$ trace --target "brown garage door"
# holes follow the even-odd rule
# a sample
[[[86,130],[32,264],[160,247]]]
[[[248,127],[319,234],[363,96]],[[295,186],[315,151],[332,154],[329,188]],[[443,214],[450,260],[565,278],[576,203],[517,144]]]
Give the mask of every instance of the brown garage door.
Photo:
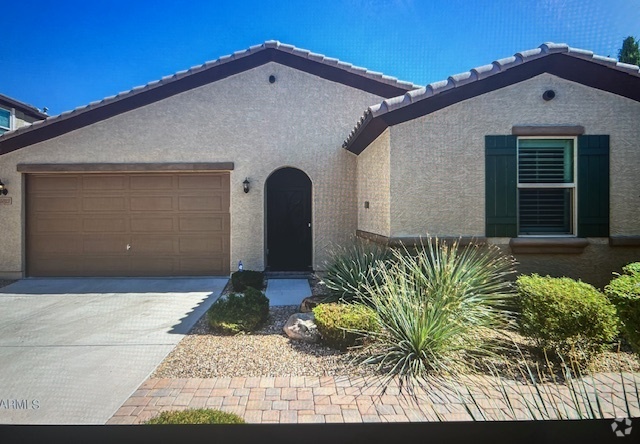
[[[109,174],[96,173],[92,174],[41,174],[27,175],[27,273],[31,276],[167,276],[220,275],[229,273],[229,239],[230,227],[229,204],[229,173],[183,173]]]

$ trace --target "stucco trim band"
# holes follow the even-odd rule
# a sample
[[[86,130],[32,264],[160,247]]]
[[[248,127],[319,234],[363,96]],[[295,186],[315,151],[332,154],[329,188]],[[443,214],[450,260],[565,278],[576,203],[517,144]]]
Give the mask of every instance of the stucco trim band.
[[[581,254],[590,242],[585,238],[512,238],[509,243],[512,253],[517,254]]]
[[[636,247],[640,246],[640,235],[636,236],[609,236],[609,245],[612,247]]]
[[[229,171],[234,169],[234,162],[228,162],[206,163],[201,163],[83,163],[37,164],[27,164],[21,163],[17,165],[17,171],[21,173],[47,173],[58,172],[62,173],[71,172],[149,172],[160,171],[164,172],[169,171]]]
[[[514,125],[512,128],[512,135],[521,136],[572,136],[583,135],[585,131],[584,126],[578,125],[532,125],[528,126],[524,125]]]
[[[382,235],[361,230],[356,230],[356,236],[370,241],[391,247],[398,247],[400,246],[413,247],[417,246],[434,237],[423,236],[389,237]],[[444,241],[448,243],[458,242],[459,246],[465,246],[470,244],[483,245],[487,243],[486,237],[462,236],[458,237],[452,236],[436,236],[440,241]]]

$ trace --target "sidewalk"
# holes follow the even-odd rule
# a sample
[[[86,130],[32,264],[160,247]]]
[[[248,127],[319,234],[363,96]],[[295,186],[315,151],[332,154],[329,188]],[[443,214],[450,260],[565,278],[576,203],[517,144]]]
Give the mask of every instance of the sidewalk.
[[[383,396],[378,380],[346,377],[289,377],[255,377],[171,379],[149,379],[128,399],[106,424],[140,424],[162,411],[191,408],[213,408],[238,414],[249,423],[318,423],[371,422],[457,421],[468,421],[472,420],[459,396],[436,388],[419,394],[419,403],[404,395],[400,395],[397,385],[391,385]],[[497,390],[479,380],[478,388],[473,390],[474,397],[489,420],[530,419],[523,399],[527,398],[532,402],[534,397],[523,393],[523,388],[510,383],[510,394],[516,408],[517,418],[509,417],[510,411]],[[595,381],[605,415],[614,418],[626,412],[619,374],[599,374]],[[567,389],[560,388],[554,396],[556,400],[572,403]],[[640,408],[631,396],[632,416],[640,416]],[[630,393],[632,374],[625,374],[625,389]]]

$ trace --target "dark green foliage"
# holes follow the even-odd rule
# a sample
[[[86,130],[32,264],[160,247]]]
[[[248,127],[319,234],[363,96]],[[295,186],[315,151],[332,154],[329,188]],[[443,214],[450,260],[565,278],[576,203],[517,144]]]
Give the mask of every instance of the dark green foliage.
[[[618,56],[620,62],[635,65],[640,65],[640,47],[639,42],[632,36],[628,36],[623,42],[622,47],[619,51]]]
[[[363,304],[345,304],[331,303],[329,304],[320,304],[313,309],[316,324],[324,343],[333,348],[345,350],[349,347],[356,345],[358,339],[366,335],[367,332],[374,332],[378,330],[375,311]]]
[[[264,287],[264,274],[263,272],[248,270],[234,272],[231,276],[231,279],[233,290],[237,292],[242,292],[248,287],[254,288],[261,291]]]
[[[210,326],[216,331],[227,334],[237,334],[243,332],[250,332],[256,330],[267,320],[269,312],[269,300],[261,291],[251,287],[248,287],[243,294],[230,293],[227,297],[221,298],[212,305],[208,312],[208,318]]]
[[[244,424],[245,422],[242,418],[234,414],[212,409],[188,409],[179,411],[164,411],[159,415],[147,421],[146,424],[232,424]]]
[[[607,344],[614,340],[618,332],[618,321],[615,308],[604,295],[590,284],[564,277],[562,278],[544,277],[534,274],[530,276],[520,276],[517,281],[519,294],[520,318],[520,328],[522,333],[537,340],[541,346],[567,352],[576,349],[588,354],[602,350]]]
[[[323,280],[327,288],[333,292],[333,300],[341,300],[345,302],[367,299],[368,295],[365,288],[370,285],[378,279],[378,268],[383,267],[390,256],[388,248],[366,241],[358,240],[349,247],[336,247],[331,253],[331,259],[327,265],[326,275]]]
[[[622,324],[622,332],[633,348],[636,352],[640,353],[640,262],[629,264],[623,268],[623,274],[615,278],[605,288],[605,292],[611,302],[615,305]]]

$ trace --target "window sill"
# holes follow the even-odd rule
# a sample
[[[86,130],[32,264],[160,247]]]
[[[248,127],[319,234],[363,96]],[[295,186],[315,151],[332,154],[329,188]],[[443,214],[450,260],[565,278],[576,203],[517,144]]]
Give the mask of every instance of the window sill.
[[[512,238],[509,243],[512,253],[517,254],[581,254],[590,242],[585,238],[577,238],[573,237],[561,238],[549,238]]]

